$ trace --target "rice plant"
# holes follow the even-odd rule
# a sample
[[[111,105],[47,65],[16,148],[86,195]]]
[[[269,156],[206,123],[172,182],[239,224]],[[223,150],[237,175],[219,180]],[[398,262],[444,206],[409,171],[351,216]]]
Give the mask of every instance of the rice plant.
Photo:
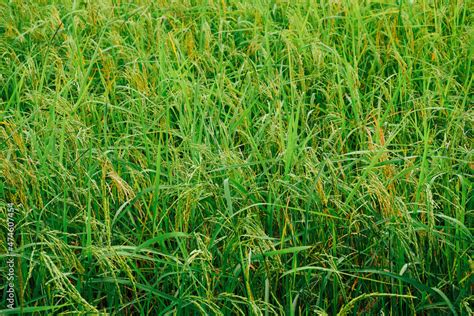
[[[473,1],[449,0],[317,0],[181,0],[100,1],[0,0],[0,314],[185,315],[473,315],[473,142],[474,105],[472,64],[474,48]]]

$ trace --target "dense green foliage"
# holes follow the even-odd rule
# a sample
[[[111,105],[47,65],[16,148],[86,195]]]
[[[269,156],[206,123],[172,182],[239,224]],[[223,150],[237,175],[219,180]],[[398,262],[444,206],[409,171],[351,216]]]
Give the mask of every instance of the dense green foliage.
[[[371,1],[260,1],[85,1],[2,1],[0,7],[0,258],[0,275],[6,274],[7,202],[16,206],[16,311],[44,314],[65,312],[155,315],[230,314],[254,315],[374,314],[472,314],[473,134],[472,58],[473,54],[472,2],[459,0]],[[0,303],[0,313],[8,313],[4,294]],[[0,292],[5,294],[6,284],[1,281]]]

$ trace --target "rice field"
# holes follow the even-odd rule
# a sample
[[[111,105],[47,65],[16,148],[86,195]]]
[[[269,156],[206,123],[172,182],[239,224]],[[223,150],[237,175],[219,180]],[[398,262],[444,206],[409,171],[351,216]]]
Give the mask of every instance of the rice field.
[[[98,1],[0,0],[0,315],[473,315],[474,305],[473,246],[474,105],[472,61],[474,55],[473,2],[462,0],[326,0],[266,0]]]

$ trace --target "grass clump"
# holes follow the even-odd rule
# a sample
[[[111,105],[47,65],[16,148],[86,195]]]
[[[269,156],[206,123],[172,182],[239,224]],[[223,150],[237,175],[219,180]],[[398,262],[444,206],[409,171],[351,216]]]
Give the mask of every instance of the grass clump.
[[[7,202],[16,206],[16,247],[15,310],[7,309],[5,298],[0,303],[0,313],[159,314],[167,315],[214,314],[296,315],[333,314],[472,314],[472,177],[473,173],[472,4],[468,1],[145,1],[4,1],[0,3],[0,191],[2,227],[7,225]],[[0,230],[0,258],[7,259],[6,230]],[[0,274],[7,275],[7,265],[0,265]]]

